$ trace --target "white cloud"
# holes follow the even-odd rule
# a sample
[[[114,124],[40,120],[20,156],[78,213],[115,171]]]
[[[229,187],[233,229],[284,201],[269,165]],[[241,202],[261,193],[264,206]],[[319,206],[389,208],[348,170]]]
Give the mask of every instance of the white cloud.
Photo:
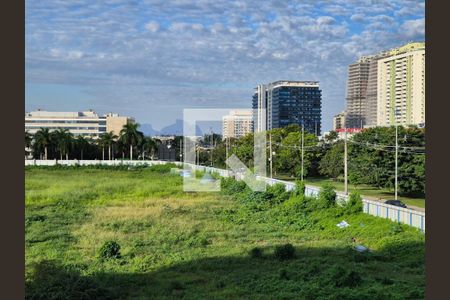
[[[146,24],[145,23],[145,28],[149,31],[153,33],[154,33],[158,31],[160,27],[160,24],[158,22],[152,21],[150,22]]]
[[[128,1],[115,0],[114,8],[103,3],[93,4],[87,0],[80,0],[77,6],[67,1],[26,1],[26,81],[33,83],[75,84],[89,87],[88,91],[102,105],[119,105],[124,98],[130,98],[136,105],[136,114],[142,114],[142,110],[151,109],[153,104],[183,107],[208,98],[208,105],[235,105],[239,107],[249,106],[253,87],[259,83],[280,79],[319,80],[323,91],[323,104],[324,116],[339,112],[344,106],[347,66],[359,56],[400,45],[411,39],[424,39],[424,9],[411,9],[418,4],[412,1],[318,0],[287,1],[269,0],[263,6],[256,0],[241,1],[187,0],[170,1],[154,0],[132,3]],[[408,7],[408,18],[402,18],[406,11],[398,12]],[[26,102],[38,100],[26,98]]]
[[[422,18],[421,19],[411,20],[406,21],[402,24],[401,29],[402,29],[405,36],[411,38],[417,38],[423,36],[425,33],[425,20],[426,19]]]

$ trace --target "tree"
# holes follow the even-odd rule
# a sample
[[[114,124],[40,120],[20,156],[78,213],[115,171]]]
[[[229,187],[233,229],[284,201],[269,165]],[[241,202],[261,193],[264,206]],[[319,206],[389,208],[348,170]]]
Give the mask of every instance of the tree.
[[[36,132],[35,137],[35,141],[36,149],[40,149],[38,150],[44,149],[44,159],[47,160],[48,158],[48,147],[51,143],[51,134],[48,128],[41,128]]]
[[[331,131],[324,137],[326,138],[324,138],[327,143],[333,143],[338,140],[339,136],[337,132],[335,131]]]
[[[80,159],[83,160],[83,156],[84,152],[88,147],[90,143],[88,139],[81,135],[79,135],[75,140],[75,147],[79,149],[80,151]]]
[[[290,174],[292,176],[300,177],[301,171],[301,131],[291,131],[284,137],[275,149],[276,149],[276,156],[274,160],[274,165],[276,172],[282,172]],[[313,134],[304,131],[304,157],[303,168],[304,176],[306,176],[313,156],[312,147],[317,146],[317,137]]]
[[[123,128],[120,132],[120,139],[124,145],[125,145],[129,146],[130,152],[130,160],[134,159],[133,158],[133,146],[137,146],[140,142],[144,137],[144,136],[142,132],[138,130],[139,124],[137,123],[128,123],[123,126]]]
[[[30,148],[32,143],[33,137],[28,131],[25,131],[25,148],[28,149]],[[26,149],[25,152],[25,159],[26,159],[29,153]]]
[[[66,157],[66,160],[68,160],[69,151],[71,146],[72,146],[73,134],[71,133],[66,129],[61,128],[52,132],[52,136],[54,139],[56,143],[58,150],[60,154],[60,159],[62,160],[63,158],[64,153]]]
[[[344,173],[344,144],[341,140],[331,147],[322,158],[319,164],[319,168],[320,174],[325,175],[331,177],[335,180]]]
[[[143,160],[145,157],[146,151],[152,160],[157,149],[157,144],[155,140],[153,138],[149,137],[144,137],[141,142],[142,156]]]
[[[115,134],[111,131],[112,132],[104,133],[101,135],[100,136],[100,140],[102,141],[102,145],[103,147],[107,146],[108,148],[108,159],[111,160],[111,153],[112,147],[116,140],[117,140],[118,136],[114,135]]]
[[[352,137],[349,144],[349,180],[354,184],[364,184],[376,186],[380,188],[386,188],[393,189],[395,181],[395,126],[389,127],[378,127],[366,129]],[[425,178],[425,161],[423,153],[425,146],[425,130],[413,126],[409,127],[398,126],[399,143],[398,170],[398,181],[399,193],[406,195],[410,194],[419,195],[425,195],[425,190],[424,186]]]

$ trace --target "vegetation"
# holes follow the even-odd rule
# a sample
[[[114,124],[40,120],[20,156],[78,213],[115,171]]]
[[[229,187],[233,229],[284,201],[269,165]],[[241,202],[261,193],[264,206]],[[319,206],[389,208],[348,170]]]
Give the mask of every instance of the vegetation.
[[[101,134],[96,138],[92,138],[81,136],[74,137],[68,130],[63,129],[59,129],[52,131],[46,128],[42,128],[36,132],[34,136],[27,132],[25,134],[25,148],[31,148],[31,152],[25,152],[26,157],[31,154],[36,159],[84,159],[94,159],[111,160],[121,155],[123,160],[128,153],[130,160],[133,156],[133,151],[138,154],[139,159],[150,158],[154,158],[157,148],[161,141],[148,137],[144,137],[143,133],[138,130],[139,124],[135,123],[125,124],[119,136],[114,135],[113,132],[106,132]],[[107,156],[104,154],[107,150]]]
[[[264,192],[255,193],[232,179],[223,180],[221,193],[183,193],[182,188],[182,177],[168,173],[171,166],[158,166],[127,169],[123,167],[32,167],[26,169],[26,299],[171,299],[175,298],[196,299],[232,299],[243,298],[268,299],[424,299],[425,276],[424,271],[424,235],[414,228],[337,206],[318,209],[318,199],[305,197],[299,193],[288,193],[275,186]],[[101,252],[121,255],[111,259],[98,259]],[[361,253],[352,249],[358,244],[367,247],[371,250]],[[335,225],[345,219],[351,226],[341,229]],[[280,260],[278,252],[289,258]]]
[[[138,129],[140,125],[131,123],[124,126],[119,137],[109,133],[102,134],[95,145],[94,141],[79,137],[75,139],[67,132],[59,130],[50,133],[47,129],[40,129],[34,136],[34,143],[30,143],[30,135],[26,133],[25,144],[31,146],[34,158],[61,158],[64,154],[67,158],[105,159],[105,150],[108,149],[108,160],[120,156],[154,159],[160,141],[144,136]],[[395,127],[377,127],[366,129],[348,139],[348,165],[349,183],[355,186],[369,186],[381,190],[393,191],[395,179],[394,175]],[[425,130],[415,127],[399,127],[399,194],[404,197],[425,198]],[[303,157],[304,163],[303,175],[307,179],[322,176],[333,179],[336,183],[343,182],[344,164],[343,160],[344,150],[344,142],[339,140],[336,132],[331,132],[320,142],[315,135],[305,132]],[[290,125],[283,128],[273,129],[267,132],[267,141],[271,136],[272,144],[272,162],[274,177],[294,180],[300,178],[302,169],[300,160],[302,139],[301,128],[297,125]],[[253,134],[249,134],[241,138],[224,140],[217,134],[204,135],[199,145],[198,154],[200,164],[226,169],[226,155],[235,155],[248,166],[253,166]],[[175,151],[177,159],[182,157],[181,149],[182,137],[178,135],[170,144]],[[267,147],[267,157],[271,156],[269,147]]]
[[[138,130],[139,124],[135,123],[128,123],[123,126],[123,128],[120,133],[120,141],[125,145],[129,145],[130,149],[130,158],[132,161],[133,157],[133,147],[139,145],[137,144],[141,143],[144,137],[143,133]]]

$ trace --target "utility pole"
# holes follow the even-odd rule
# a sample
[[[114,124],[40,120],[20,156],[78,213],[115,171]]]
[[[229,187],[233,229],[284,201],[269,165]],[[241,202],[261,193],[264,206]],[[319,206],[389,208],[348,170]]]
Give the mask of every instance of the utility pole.
[[[270,132],[269,135],[269,145],[270,151],[269,155],[270,165],[270,177],[273,178],[273,160],[272,143],[272,136]]]
[[[214,140],[213,135],[212,127],[210,127],[211,137],[211,143],[210,147],[211,153],[211,167],[213,167],[213,144]]]
[[[301,143],[301,181],[303,181],[304,177],[304,122],[302,122],[302,126]]]
[[[228,138],[229,137],[225,138],[225,145],[226,151],[225,162],[228,157]],[[226,168],[228,171],[228,167],[226,163],[225,166],[226,164]]]
[[[395,140],[396,144],[395,149],[395,200],[398,200],[398,127],[397,120],[395,120],[396,135]]]
[[[347,128],[345,128],[345,132],[344,133],[345,137],[344,142],[344,177],[345,187],[344,189],[345,195],[348,195],[348,159],[347,140]]]
[[[180,155],[179,153],[180,158],[180,162],[182,161],[183,145],[183,138],[181,135],[180,140]]]

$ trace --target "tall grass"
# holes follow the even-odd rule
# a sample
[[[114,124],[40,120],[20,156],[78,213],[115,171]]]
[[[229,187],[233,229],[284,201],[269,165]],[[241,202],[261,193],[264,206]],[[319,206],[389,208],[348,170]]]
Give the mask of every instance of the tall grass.
[[[133,169],[99,169],[89,168],[67,169],[31,168],[26,170],[26,267],[27,297],[31,299],[43,298],[78,299],[109,299],[144,298],[169,299],[173,298],[202,299],[210,298],[223,299],[253,298],[258,299],[418,299],[424,297],[424,235],[413,228],[337,206],[319,209],[315,199],[284,192],[280,186],[274,186],[265,193],[252,193],[246,186],[231,179],[223,181],[221,193],[183,193],[181,176],[169,174],[169,170],[153,168]],[[120,258],[99,259],[100,248],[108,241],[115,241],[120,247]],[[291,243],[295,249],[295,256],[286,260],[278,260],[274,250]],[[373,252],[359,253],[353,249],[358,244],[369,248]],[[351,226],[341,229],[335,225],[345,219]],[[249,255],[256,246],[259,255]]]

